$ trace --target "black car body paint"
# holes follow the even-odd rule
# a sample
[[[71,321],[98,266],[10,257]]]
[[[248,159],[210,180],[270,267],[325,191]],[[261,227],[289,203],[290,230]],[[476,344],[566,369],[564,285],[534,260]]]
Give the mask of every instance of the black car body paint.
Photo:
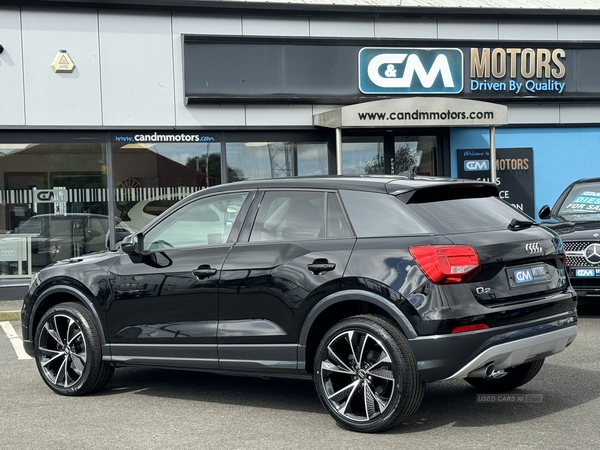
[[[512,219],[524,224],[527,218],[499,199],[493,184],[442,179],[322,177],[251,181],[219,186],[196,193],[174,206],[141,231],[142,252],[135,250],[132,237],[124,240],[124,250],[94,254],[59,262],[41,271],[33,280],[22,311],[23,338],[27,352],[36,355],[35,333],[46,310],[64,301],[79,302],[90,310],[101,338],[103,362],[112,365],[139,365],[265,376],[315,378],[318,345],[331,327],[357,316],[356,323],[368,325],[365,337],[372,339],[379,325],[390,323],[407,339],[415,360],[419,378],[427,382],[478,376],[478,370],[498,364],[501,372],[522,364],[560,352],[573,341],[577,333],[576,294],[570,285],[564,263],[564,248],[559,236],[545,228],[533,225],[510,227]],[[479,260],[477,269],[463,282],[433,283],[423,267],[431,263],[414,260],[410,248],[473,250]],[[287,198],[310,200],[321,212],[322,225],[313,232],[302,228],[294,238],[285,238],[291,209],[285,210]],[[199,244],[187,245],[184,232],[156,231],[179,213],[212,200],[211,220],[201,219],[190,239],[206,231]],[[241,194],[240,200],[218,210],[221,196]],[[463,265],[441,255],[436,265],[448,263],[460,273]],[[385,213],[375,209],[379,203],[363,199],[382,195]],[[391,222],[377,228],[388,213]],[[173,246],[165,236],[185,243]],[[372,325],[360,318],[377,316]]]

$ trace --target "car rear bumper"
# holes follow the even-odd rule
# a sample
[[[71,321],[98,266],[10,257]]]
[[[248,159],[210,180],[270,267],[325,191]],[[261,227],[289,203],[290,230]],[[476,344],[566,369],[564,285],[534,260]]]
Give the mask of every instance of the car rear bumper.
[[[418,363],[419,374],[427,382],[451,379],[464,378],[477,369],[493,364],[496,370],[508,368],[558,353],[565,349],[577,336],[577,319],[575,310],[549,318],[523,323],[516,325],[464,333],[421,337],[409,340]]]
[[[577,334],[577,326],[570,326],[570,327],[544,334],[502,344],[487,349],[447,379],[455,379],[468,377],[474,371],[488,365],[493,364],[495,370],[501,370],[516,366],[561,352],[574,340]]]

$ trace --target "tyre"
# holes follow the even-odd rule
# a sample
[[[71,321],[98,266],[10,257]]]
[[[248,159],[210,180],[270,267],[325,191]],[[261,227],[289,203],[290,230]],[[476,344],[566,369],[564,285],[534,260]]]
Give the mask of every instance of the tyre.
[[[90,313],[85,307],[77,303],[62,303],[51,308],[42,316],[36,331],[34,341],[34,350],[37,367],[45,383],[58,394],[72,396],[88,394],[103,388],[111,378],[114,372],[114,367],[102,361],[101,345],[97,329]]]
[[[331,328],[323,337],[315,355],[314,380],[318,395],[323,405],[337,422],[346,429],[362,432],[378,432],[391,428],[408,419],[419,408],[424,392],[424,383],[418,374],[416,361],[408,341],[394,323],[382,317],[370,315],[361,315],[342,320]]]
[[[467,382],[477,389],[488,392],[504,392],[512,390],[529,382],[538,374],[544,363],[544,359],[540,359],[505,370],[505,374],[497,377],[473,378],[464,378]]]

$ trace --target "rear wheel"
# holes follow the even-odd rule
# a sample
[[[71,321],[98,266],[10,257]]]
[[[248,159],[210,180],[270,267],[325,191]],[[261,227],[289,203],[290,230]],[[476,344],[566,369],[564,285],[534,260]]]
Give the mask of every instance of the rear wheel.
[[[363,315],[346,319],[333,326],[324,336],[317,350],[314,368],[314,379],[317,392],[322,403],[336,421],[343,427],[354,431],[367,432],[379,432],[393,427],[409,418],[419,407],[423,397],[424,383],[418,375],[416,362],[407,339],[391,321],[379,316]]]
[[[47,385],[58,394],[71,396],[88,394],[103,388],[111,378],[114,372],[114,367],[102,361],[101,347],[98,333],[92,317],[89,311],[81,305],[76,303],[63,303],[50,308],[41,319],[37,328],[34,341],[34,347],[36,363],[39,371]]]
[[[480,390],[490,392],[504,392],[512,390],[525,384],[532,380],[539,372],[543,365],[545,359],[540,359],[508,369],[504,374],[495,377],[475,378],[465,378],[465,380],[474,387]]]

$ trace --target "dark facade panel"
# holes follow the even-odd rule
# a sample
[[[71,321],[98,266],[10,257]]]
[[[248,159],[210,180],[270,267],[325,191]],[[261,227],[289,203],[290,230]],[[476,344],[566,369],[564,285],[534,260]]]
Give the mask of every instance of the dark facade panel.
[[[600,46],[578,45],[557,42],[533,46],[529,43],[506,42],[474,43],[435,41],[435,45],[387,39],[356,40],[301,38],[271,38],[184,36],[184,60],[185,98],[188,103],[228,102],[233,103],[328,103],[345,104],[410,95],[446,94],[467,99],[514,101],[545,101],[596,100],[600,98],[600,86],[595,79],[600,69]]]
[[[308,99],[317,103],[350,96],[356,99],[360,96],[360,92],[354,92],[348,87],[357,86],[358,80],[356,47],[345,45],[334,46],[312,42],[301,44],[275,42],[235,41],[229,42],[211,42],[194,41],[184,43],[184,57],[185,97],[192,102],[198,99],[210,100],[257,101],[285,101],[306,103]]]

